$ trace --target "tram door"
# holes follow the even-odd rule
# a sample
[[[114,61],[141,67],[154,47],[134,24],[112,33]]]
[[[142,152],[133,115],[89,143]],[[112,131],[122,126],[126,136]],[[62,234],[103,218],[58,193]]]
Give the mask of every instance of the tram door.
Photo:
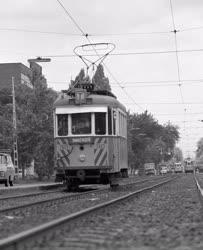
[[[119,171],[119,138],[120,137],[116,136],[118,132],[118,112],[117,110],[113,110],[113,135],[115,135],[114,140],[114,144],[113,142],[114,146],[114,171],[117,172]]]

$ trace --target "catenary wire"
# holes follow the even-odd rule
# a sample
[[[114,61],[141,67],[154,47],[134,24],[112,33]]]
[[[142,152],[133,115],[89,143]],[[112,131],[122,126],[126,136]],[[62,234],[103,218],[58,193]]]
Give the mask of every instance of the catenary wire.
[[[88,33],[88,36],[94,37],[111,36],[128,36],[136,35],[134,36],[141,35],[154,35],[165,34],[169,34],[174,31],[147,31],[145,32],[126,32],[118,33],[120,32],[114,33]],[[13,32],[18,32],[31,33],[35,33],[53,35],[72,36],[84,36],[84,34],[78,34],[62,32],[52,31],[35,30],[27,29],[9,28],[0,28],[0,31],[6,32],[4,31]],[[203,26],[195,26],[197,27],[192,27],[184,28],[177,30],[180,32],[185,32],[195,30],[199,30],[203,29]],[[87,35],[86,33],[85,35]]]
[[[203,52],[203,48],[198,48],[200,49],[190,49],[174,50],[170,50],[156,51],[152,51],[134,52],[118,52],[109,54],[109,56],[125,56],[142,55],[147,55],[162,54],[166,54],[183,53],[199,52]],[[49,54],[51,55],[47,54],[49,55],[42,55],[44,56],[53,58],[62,57],[76,57],[76,55],[72,54]],[[85,56],[90,57],[95,56],[95,54],[88,54]],[[99,56],[101,56],[105,54],[100,54],[98,53]]]
[[[177,39],[176,42],[176,49],[175,53],[176,51],[177,62],[177,66],[180,67],[178,59],[178,57],[177,52],[178,54],[177,49]],[[83,32],[83,30],[80,31],[85,35],[85,36],[91,45],[91,42],[88,37],[88,35]],[[182,102],[184,103],[183,97],[181,89],[181,84],[179,84],[180,89],[181,93]],[[180,73],[179,75],[180,72],[178,67],[179,74],[178,72],[179,76],[179,83],[180,81]],[[171,6],[172,8],[172,4],[170,0]],[[176,37],[176,32],[174,33],[175,35]],[[95,49],[96,53],[97,54],[98,54],[96,50]],[[58,2],[60,1],[58,0],[57,0]],[[78,24],[76,23],[75,23],[76,25]],[[174,32],[175,30],[175,29],[174,27]],[[175,27],[175,23],[174,26]],[[74,22],[74,19],[73,20]]]
[[[68,16],[72,21],[78,29],[85,37],[88,41],[91,46],[92,43],[89,38],[88,35],[88,33],[85,33],[83,30],[71,15],[67,10],[63,4],[58,0],[57,1],[63,9]],[[144,110],[144,108],[137,104],[134,100],[128,93],[125,89],[123,89],[119,82],[111,72],[107,66],[103,63],[103,64],[108,72],[114,80],[121,88],[128,97],[133,101],[135,105],[139,107],[140,109]],[[94,47],[93,45],[93,49],[98,57],[98,55],[99,55],[97,51]]]

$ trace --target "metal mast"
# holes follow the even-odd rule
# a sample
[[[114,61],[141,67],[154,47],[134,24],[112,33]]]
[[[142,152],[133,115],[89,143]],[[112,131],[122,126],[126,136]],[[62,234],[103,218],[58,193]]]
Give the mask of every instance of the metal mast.
[[[15,96],[15,92],[14,77],[12,77],[12,96],[13,112],[13,156],[14,160],[15,172],[18,173],[18,156],[17,139],[17,130],[16,115],[16,111]]]

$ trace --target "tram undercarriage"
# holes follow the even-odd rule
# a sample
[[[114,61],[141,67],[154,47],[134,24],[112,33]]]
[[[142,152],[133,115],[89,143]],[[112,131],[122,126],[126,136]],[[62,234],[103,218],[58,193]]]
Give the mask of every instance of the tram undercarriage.
[[[105,184],[110,184],[111,187],[118,186],[119,184],[119,179],[128,177],[128,170],[126,169],[121,169],[121,171],[120,172],[112,173],[103,172],[99,169],[72,169],[68,170],[65,170],[64,177],[64,183],[69,191],[73,191],[77,189],[79,185],[92,184],[102,184],[107,185]]]

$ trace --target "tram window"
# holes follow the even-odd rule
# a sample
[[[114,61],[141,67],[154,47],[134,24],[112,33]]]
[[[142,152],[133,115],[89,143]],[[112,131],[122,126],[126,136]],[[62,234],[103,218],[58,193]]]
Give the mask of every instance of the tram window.
[[[106,113],[100,112],[99,113],[95,113],[95,134],[100,135],[105,135],[106,133]]]
[[[91,113],[78,113],[76,114],[72,114],[72,134],[91,134]]]
[[[114,109],[113,114],[113,135],[116,135],[116,112]]]
[[[112,135],[112,115],[111,110],[112,109],[108,108],[108,134],[111,135]]]
[[[0,159],[0,164],[6,164],[6,159],[4,155],[2,156],[1,154]]]
[[[68,135],[68,114],[59,114],[58,116],[57,114],[58,120],[58,135],[60,136],[64,136]]]

